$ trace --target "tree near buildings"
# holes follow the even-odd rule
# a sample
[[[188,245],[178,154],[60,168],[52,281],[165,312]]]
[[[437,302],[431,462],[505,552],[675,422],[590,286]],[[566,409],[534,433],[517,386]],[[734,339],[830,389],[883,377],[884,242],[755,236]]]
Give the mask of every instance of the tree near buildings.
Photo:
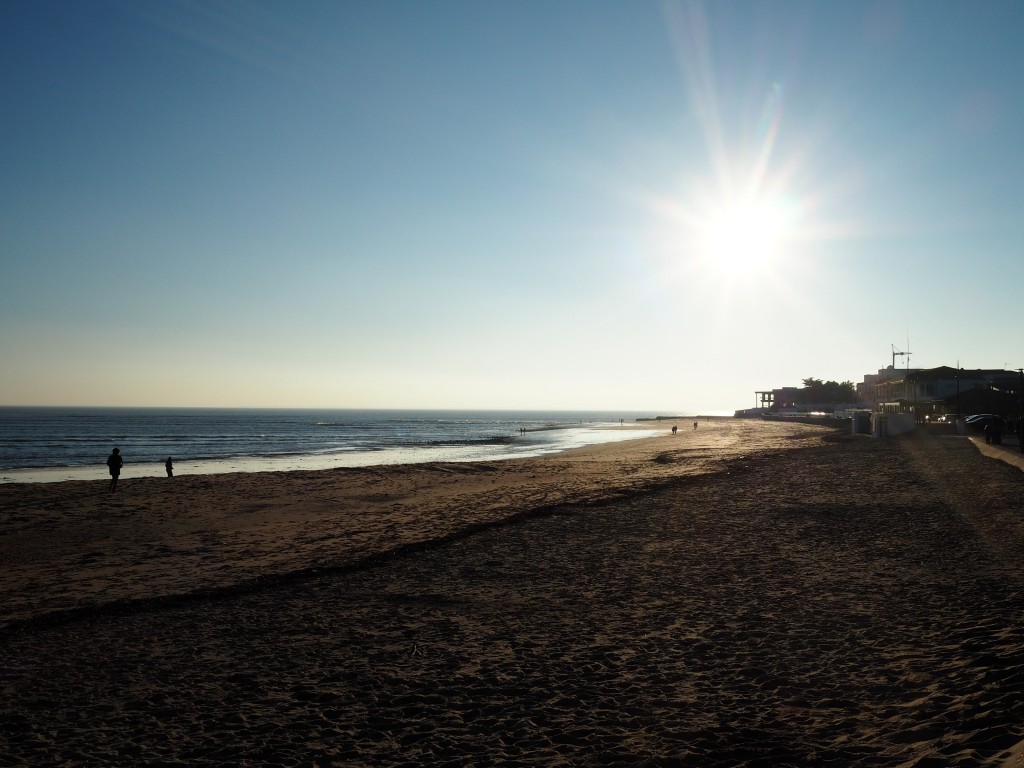
[[[848,403],[855,402],[856,397],[855,385],[850,381],[839,382],[831,381],[824,381],[812,377],[802,380],[803,387],[799,392],[801,404]]]

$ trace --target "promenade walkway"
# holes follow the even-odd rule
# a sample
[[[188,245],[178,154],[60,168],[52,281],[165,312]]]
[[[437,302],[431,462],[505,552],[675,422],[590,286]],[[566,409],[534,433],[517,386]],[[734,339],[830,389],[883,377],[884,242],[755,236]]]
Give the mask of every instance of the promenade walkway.
[[[983,455],[1000,460],[1024,470],[1024,454],[1021,450],[1018,436],[1004,436],[1002,445],[987,444],[982,436],[970,435],[969,439]]]

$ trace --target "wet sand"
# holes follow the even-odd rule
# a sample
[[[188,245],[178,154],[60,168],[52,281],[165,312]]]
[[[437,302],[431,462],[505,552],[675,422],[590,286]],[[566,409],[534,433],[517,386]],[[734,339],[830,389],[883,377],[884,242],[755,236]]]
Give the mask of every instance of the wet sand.
[[[234,475],[130,482],[110,501],[101,482],[0,487],[3,611],[0,635],[0,765],[270,765],[1019,766],[1024,735],[1024,473],[981,455],[964,437],[874,440],[813,427],[728,421],[690,432],[525,462],[303,473],[274,478]]]

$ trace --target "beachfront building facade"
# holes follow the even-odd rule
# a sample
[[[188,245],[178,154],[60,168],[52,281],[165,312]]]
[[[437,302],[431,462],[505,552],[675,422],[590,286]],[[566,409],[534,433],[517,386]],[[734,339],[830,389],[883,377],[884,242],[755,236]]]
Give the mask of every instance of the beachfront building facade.
[[[907,415],[911,429],[914,422],[926,422],[944,415],[996,414],[1012,421],[1024,417],[1024,370],[1010,371],[1002,369],[967,369],[944,366],[927,369],[911,368],[899,369],[889,366],[873,374],[864,375],[864,382],[855,385],[857,404],[809,403],[806,391],[796,387],[787,387],[757,392],[759,407],[736,412],[736,416],[757,416],[836,415],[853,416],[862,412]]]
[[[736,410],[734,416],[750,418],[761,417],[805,417],[818,418],[823,416],[846,415],[853,410],[860,410],[859,403],[850,402],[828,394],[842,393],[853,395],[853,385],[849,382],[840,383],[808,379],[803,387],[782,387],[771,390],[760,390],[755,392],[756,404],[755,408]]]
[[[924,421],[945,414],[995,413],[1002,415],[1017,415],[1023,394],[1020,385],[1021,376],[1018,372],[999,369],[963,369],[941,366],[936,368],[911,370],[900,376],[875,383],[874,388],[877,406],[875,410],[888,413],[914,413],[916,421]]]
[[[864,407],[873,410],[878,410],[882,399],[879,394],[879,386],[895,380],[901,379],[912,373],[916,372],[921,369],[913,369],[909,368],[897,369],[891,365],[879,370],[876,374],[865,374],[863,381],[856,385],[856,390],[859,403]],[[883,389],[883,395],[887,394],[888,390]]]

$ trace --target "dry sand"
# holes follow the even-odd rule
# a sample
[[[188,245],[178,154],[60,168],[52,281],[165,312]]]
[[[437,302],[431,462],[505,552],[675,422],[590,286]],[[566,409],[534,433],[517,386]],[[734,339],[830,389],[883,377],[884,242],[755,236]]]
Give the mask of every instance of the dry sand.
[[[1021,766],[1024,735],[1024,473],[981,455],[964,437],[875,440],[803,426],[725,420],[669,436],[589,449],[558,457],[514,462],[124,481],[113,499],[102,482],[0,486],[0,687],[0,765],[268,765]]]

